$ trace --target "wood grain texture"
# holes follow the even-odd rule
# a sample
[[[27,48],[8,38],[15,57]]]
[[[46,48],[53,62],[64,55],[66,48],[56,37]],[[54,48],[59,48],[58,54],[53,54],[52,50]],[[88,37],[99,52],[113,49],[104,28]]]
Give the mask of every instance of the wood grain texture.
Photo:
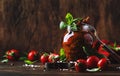
[[[64,18],[67,12],[71,12],[72,13],[74,17],[83,17],[90,16],[91,20],[91,24],[95,26],[101,39],[108,39],[112,41],[115,41],[120,42],[120,37],[119,33],[120,31],[119,27],[120,23],[120,10],[119,3],[120,5],[120,0],[0,0],[0,49],[2,50],[6,50],[14,48],[23,51],[28,51],[31,49],[35,49],[41,51],[47,51],[47,52],[55,50],[57,51],[61,48],[61,44],[64,31],[59,29],[59,24],[61,20],[64,20]]]

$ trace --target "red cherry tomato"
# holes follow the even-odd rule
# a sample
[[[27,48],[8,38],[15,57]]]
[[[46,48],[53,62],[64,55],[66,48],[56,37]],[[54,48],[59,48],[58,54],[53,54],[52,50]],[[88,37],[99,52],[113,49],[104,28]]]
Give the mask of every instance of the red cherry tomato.
[[[49,54],[48,53],[44,53],[42,56],[41,54],[40,61],[44,64],[49,61],[48,60]]]
[[[28,60],[33,61],[38,60],[39,56],[39,55],[38,51],[34,50],[31,50],[28,54]]]
[[[57,62],[59,60],[60,56],[58,54],[52,53],[49,55],[48,61],[52,63]]]
[[[77,72],[81,72],[86,70],[87,66],[86,64],[86,60],[82,59],[80,59],[76,61],[75,64],[75,69]]]
[[[89,68],[96,68],[97,66],[97,62],[98,64],[99,58],[96,56],[91,56],[89,57],[88,57],[86,61],[88,69]]]
[[[12,50],[8,50],[6,53],[6,58],[9,60],[18,60],[18,59],[20,56],[19,51],[15,49],[10,49]]]
[[[111,56],[110,55],[110,53],[105,50],[102,45],[98,48],[98,53],[105,55],[107,57]]]
[[[100,59],[97,65],[100,69],[105,69],[107,66],[108,62],[106,58],[101,58],[103,59]]]
[[[84,64],[86,64],[86,60],[82,59],[79,59],[76,61]]]

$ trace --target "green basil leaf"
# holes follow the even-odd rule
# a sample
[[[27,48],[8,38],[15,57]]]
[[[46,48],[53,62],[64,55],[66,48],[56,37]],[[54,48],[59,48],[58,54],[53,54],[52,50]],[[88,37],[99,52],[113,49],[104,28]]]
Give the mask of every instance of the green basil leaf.
[[[6,54],[2,56],[6,58],[8,56]]]
[[[60,59],[61,61],[65,61],[66,60],[66,56],[63,48],[61,48],[60,51]]]
[[[0,62],[2,63],[7,63],[8,61],[8,59],[5,59]]]
[[[73,31],[77,31],[77,27],[75,23],[74,22],[71,26],[71,30]]]
[[[86,71],[91,72],[95,72],[100,71],[100,68],[93,68],[91,69],[86,69]]]
[[[43,55],[45,56],[49,56],[49,54],[45,52]]]
[[[26,57],[20,57],[19,60],[26,60],[28,58]]]
[[[66,19],[66,23],[69,25],[73,22],[73,18],[72,14],[68,13],[67,14],[65,18]]]
[[[67,28],[67,24],[65,22],[61,21],[60,24],[59,28],[62,29],[63,29]]]
[[[25,63],[30,65],[31,64],[35,63],[29,60],[24,60]]]
[[[87,51],[85,46],[82,47],[84,52],[87,56],[90,56],[90,52],[89,54],[88,51]]]
[[[77,22],[83,20],[83,18],[77,18],[73,19],[73,22]]]
[[[60,56],[63,55],[65,55],[64,49],[62,47],[60,50]]]

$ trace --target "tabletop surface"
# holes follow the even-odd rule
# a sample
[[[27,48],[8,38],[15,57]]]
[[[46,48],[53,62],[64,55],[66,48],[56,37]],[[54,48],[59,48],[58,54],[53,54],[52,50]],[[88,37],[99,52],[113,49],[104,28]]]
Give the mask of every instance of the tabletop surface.
[[[0,76],[44,76],[42,75],[47,76],[55,76],[53,75],[62,76],[120,76],[120,65],[118,64],[114,64],[110,65],[110,69],[109,67],[108,70],[96,72],[76,72],[75,70],[63,69],[54,69],[48,70],[44,69],[44,65],[43,65],[40,63],[36,63],[32,65],[28,65],[22,62],[10,62],[8,63],[0,63]]]

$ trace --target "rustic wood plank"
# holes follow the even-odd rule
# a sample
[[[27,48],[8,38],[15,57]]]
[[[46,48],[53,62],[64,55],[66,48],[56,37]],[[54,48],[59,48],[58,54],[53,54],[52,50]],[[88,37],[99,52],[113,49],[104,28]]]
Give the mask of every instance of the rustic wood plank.
[[[95,26],[101,39],[108,39],[112,41],[115,41],[120,42],[120,37],[119,32],[120,32],[119,28],[120,22],[120,18],[119,5],[120,1],[118,0],[69,0],[71,1],[63,0],[46,0],[48,1],[40,0],[0,0],[0,49],[3,50],[7,50],[13,48],[20,49],[18,50],[24,51],[28,51],[31,49],[35,49],[41,51],[39,50],[46,51],[51,51],[55,50],[58,51],[61,47],[61,43],[63,35],[64,30],[59,30],[59,22],[62,20],[64,20],[64,18],[67,12],[71,12],[72,13],[74,17],[83,17],[90,16],[91,20],[91,24]]]

